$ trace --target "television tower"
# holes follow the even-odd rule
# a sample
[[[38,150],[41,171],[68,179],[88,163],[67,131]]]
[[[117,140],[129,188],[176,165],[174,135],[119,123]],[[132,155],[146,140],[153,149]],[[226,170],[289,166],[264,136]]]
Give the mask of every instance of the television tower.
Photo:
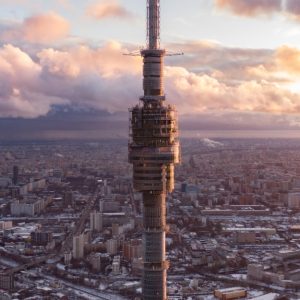
[[[130,127],[129,160],[133,165],[133,188],[143,194],[143,266],[142,287],[144,300],[167,300],[167,288],[166,279],[168,264],[166,257],[165,235],[167,230],[166,219],[166,195],[174,189],[174,164],[179,163],[180,158],[179,149],[177,117],[177,112],[173,106],[165,104],[165,97],[163,81],[163,63],[166,51],[160,48],[160,0],[147,0],[147,48],[140,51],[144,61],[143,74],[143,84],[144,94],[140,99],[140,103],[130,109]]]

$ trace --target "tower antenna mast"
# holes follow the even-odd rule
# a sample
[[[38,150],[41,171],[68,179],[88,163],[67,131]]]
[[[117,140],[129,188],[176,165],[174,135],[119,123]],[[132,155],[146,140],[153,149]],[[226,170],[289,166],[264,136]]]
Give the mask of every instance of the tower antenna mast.
[[[133,186],[135,190],[142,193],[143,197],[143,259],[142,292],[144,300],[167,300],[167,271],[169,264],[166,258],[166,250],[165,239],[167,230],[166,217],[166,195],[174,189],[174,165],[178,163],[180,159],[178,135],[177,112],[173,106],[165,104],[164,81],[163,73],[165,50],[160,48],[160,0],[147,0],[147,48],[140,51],[143,58],[143,86],[144,94],[140,99],[143,105],[136,105],[130,111],[130,127],[129,160],[133,165]]]

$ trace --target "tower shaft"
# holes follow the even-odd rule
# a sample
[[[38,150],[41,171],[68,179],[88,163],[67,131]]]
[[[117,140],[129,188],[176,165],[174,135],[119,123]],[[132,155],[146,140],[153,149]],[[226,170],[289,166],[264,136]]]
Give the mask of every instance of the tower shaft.
[[[147,0],[147,26],[148,42],[147,49],[140,51],[144,61],[143,76],[143,84],[144,94],[140,99],[143,103],[132,108],[130,121],[131,125],[129,148],[129,160],[133,165],[133,185],[135,190],[143,193],[143,225],[144,229],[143,238],[143,275],[142,284],[144,300],[167,300],[167,293],[166,278],[168,266],[166,258],[165,238],[166,234],[166,195],[174,189],[174,164],[179,163],[179,150],[177,116],[175,108],[165,104],[165,97],[163,83],[163,62],[166,50],[161,49],[159,44],[160,26],[160,0]]]

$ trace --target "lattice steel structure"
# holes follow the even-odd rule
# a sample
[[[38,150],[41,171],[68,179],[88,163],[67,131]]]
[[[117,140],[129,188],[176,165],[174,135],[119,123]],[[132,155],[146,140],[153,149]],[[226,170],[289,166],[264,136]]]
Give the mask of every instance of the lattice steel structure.
[[[180,158],[179,149],[177,117],[177,112],[173,106],[165,104],[165,98],[163,82],[163,63],[166,52],[160,48],[160,0],[147,0],[147,48],[141,51],[144,62],[143,75],[143,84],[144,94],[140,99],[140,103],[130,110],[130,127],[129,160],[133,165],[133,185],[135,190],[143,193],[143,224],[144,228],[143,241],[143,274],[142,283],[144,300],[167,300],[166,274],[168,267],[168,261],[166,260],[165,237],[167,229],[166,220],[166,194],[172,191],[174,187],[174,164],[178,163]]]

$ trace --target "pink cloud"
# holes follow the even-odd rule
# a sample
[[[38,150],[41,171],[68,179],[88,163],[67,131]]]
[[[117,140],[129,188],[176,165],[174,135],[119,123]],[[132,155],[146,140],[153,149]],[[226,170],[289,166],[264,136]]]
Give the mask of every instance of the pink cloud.
[[[179,67],[168,67],[166,74],[168,95],[172,101],[176,103],[182,113],[196,113],[214,111],[266,112],[271,113],[300,113],[300,107],[299,102],[300,100],[300,95],[289,91],[274,84],[264,81],[258,81],[254,80],[245,81],[235,85],[229,85],[217,79],[207,75],[199,75]],[[182,99],[188,99],[185,101]]]
[[[42,67],[37,63],[33,61],[31,57],[20,49],[11,45],[4,45],[0,50],[0,117],[18,117],[33,118],[47,113],[52,104],[67,104],[69,100],[57,98],[51,95],[44,94],[40,87],[42,82],[41,77]]]
[[[129,19],[133,17],[133,14],[126,9],[126,8],[122,6],[115,0],[104,0],[106,1],[97,2],[91,5],[87,8],[87,15],[99,20],[107,18],[117,17],[118,18],[125,18]]]
[[[299,0],[287,0],[286,5],[286,12],[288,16],[292,19],[297,20],[295,21],[300,21],[300,4]]]
[[[1,33],[2,40],[10,42],[16,41],[20,41],[20,40],[32,43],[38,43],[45,44],[54,42],[58,40],[62,39],[68,35],[70,28],[69,23],[64,18],[57,14],[53,12],[48,13],[39,15],[32,16],[24,20],[22,24],[19,24],[15,26],[8,28]]]
[[[296,48],[288,46],[281,46],[276,50],[275,55],[275,61],[277,65],[278,70],[285,71],[290,74],[293,75],[300,75],[300,50]]]
[[[125,74],[132,75],[140,74],[142,62],[140,57],[130,58],[121,54],[126,51],[120,43],[112,41],[106,43],[103,47],[94,49],[84,45],[72,48],[67,51],[55,50],[51,48],[45,49],[39,52],[37,55],[40,60],[40,64],[51,74],[66,77],[77,77],[83,74],[88,74],[90,73],[98,75],[105,78],[111,78],[124,76]]]
[[[11,45],[7,45],[0,48],[0,117],[17,116],[31,118],[47,114],[53,105],[66,104],[95,109],[106,110],[111,112],[124,111],[136,103],[138,98],[142,93],[142,62],[140,57],[125,57],[121,54],[127,51],[124,46],[115,42],[110,42],[99,48],[92,48],[86,45],[70,47],[62,50],[50,48],[38,50],[33,55],[34,59],[24,51]],[[212,72],[195,72],[186,67],[167,66],[165,73],[167,98],[176,105],[181,114],[193,113],[195,115],[203,113],[220,112],[244,112],[253,113],[262,112],[272,114],[295,114],[300,112],[300,95],[292,92],[277,83],[270,80],[264,74],[271,74],[282,67],[275,57],[283,57],[279,50],[271,55],[274,64],[257,65],[257,70],[252,70],[253,74],[242,75],[248,72],[247,67],[239,70],[239,80],[233,77],[226,80],[219,74],[226,73],[226,69],[216,69]],[[227,57],[231,57],[229,52],[237,49],[227,49]],[[255,68],[252,64],[254,58],[250,60],[250,67]],[[257,72],[262,72],[261,76],[256,77]],[[286,73],[291,71],[285,66]],[[262,51],[263,58],[266,53]],[[300,57],[297,52],[295,57]],[[219,54],[219,59],[224,59]]]
[[[272,13],[281,11],[281,0],[215,0],[216,6],[219,8],[223,9],[227,9],[237,15],[246,16],[266,15]]]
[[[300,21],[300,0],[214,0],[215,4],[217,8],[227,10],[236,15],[250,17],[255,17],[259,15],[271,15],[275,13],[279,13],[283,14],[288,18],[295,21]]]

